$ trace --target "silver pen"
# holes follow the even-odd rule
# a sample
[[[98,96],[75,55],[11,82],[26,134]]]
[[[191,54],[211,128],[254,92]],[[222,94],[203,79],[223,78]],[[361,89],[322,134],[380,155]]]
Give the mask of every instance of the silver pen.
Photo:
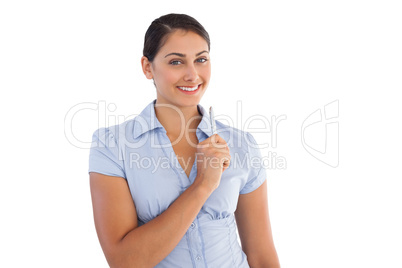
[[[210,117],[212,132],[212,134],[217,134],[216,129],[216,125],[215,118],[212,106],[210,106],[209,113],[210,113]]]

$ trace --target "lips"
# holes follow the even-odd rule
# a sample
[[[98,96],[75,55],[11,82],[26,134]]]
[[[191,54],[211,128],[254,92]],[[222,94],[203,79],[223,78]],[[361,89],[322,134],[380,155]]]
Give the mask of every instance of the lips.
[[[193,91],[197,90],[200,85],[199,83],[199,85],[191,86],[178,86],[179,89],[186,91]]]
[[[188,95],[196,94],[199,90],[200,89],[202,84],[198,84],[200,85],[190,86],[177,86],[177,87],[179,90],[181,92]]]

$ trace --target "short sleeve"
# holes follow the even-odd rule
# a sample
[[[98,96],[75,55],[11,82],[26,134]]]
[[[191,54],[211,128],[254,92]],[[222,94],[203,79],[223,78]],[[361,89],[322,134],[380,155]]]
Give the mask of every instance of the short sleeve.
[[[124,164],[122,155],[115,137],[111,131],[107,128],[100,128],[93,133],[92,140],[89,157],[89,167],[88,172],[95,172],[100,173],[105,175],[121,177],[126,178],[124,168]]]
[[[260,186],[261,186],[266,179],[267,178],[266,171],[263,165],[262,156],[260,150],[256,141],[250,132],[246,132],[246,142],[248,149],[247,156],[248,160],[248,164],[247,166],[248,170],[247,175],[247,181],[243,188],[240,190],[240,194],[246,194],[251,192],[255,190]]]

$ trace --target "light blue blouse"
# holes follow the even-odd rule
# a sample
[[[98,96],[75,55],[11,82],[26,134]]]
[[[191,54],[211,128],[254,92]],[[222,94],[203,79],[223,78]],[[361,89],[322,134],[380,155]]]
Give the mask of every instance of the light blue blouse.
[[[179,162],[164,128],[156,117],[154,106],[157,100],[153,100],[139,115],[118,125],[97,129],[93,134],[89,160],[89,172],[95,172],[107,175],[121,177],[126,179],[137,211],[139,225],[145,224],[165,211],[194,181],[197,174],[197,157],[195,160],[188,178]],[[259,187],[266,179],[266,172],[262,164],[260,151],[253,136],[248,132],[239,130],[216,121],[217,132],[227,143],[230,149],[231,159],[230,165],[222,174],[220,185],[210,196],[179,243],[168,256],[156,266],[169,268],[178,267],[217,267],[221,268],[248,267],[247,257],[242,250],[237,238],[234,214],[240,194],[250,193]],[[209,113],[198,103],[198,110],[202,117],[196,133],[199,143],[212,135]]]

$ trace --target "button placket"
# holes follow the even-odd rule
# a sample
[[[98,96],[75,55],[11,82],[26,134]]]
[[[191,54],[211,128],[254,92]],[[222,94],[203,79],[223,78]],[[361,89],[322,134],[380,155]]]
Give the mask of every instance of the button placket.
[[[195,219],[190,225],[189,229],[188,230],[189,243],[190,249],[192,253],[192,258],[196,265],[195,267],[204,267],[202,248],[202,244],[199,231],[198,228],[197,219]]]

